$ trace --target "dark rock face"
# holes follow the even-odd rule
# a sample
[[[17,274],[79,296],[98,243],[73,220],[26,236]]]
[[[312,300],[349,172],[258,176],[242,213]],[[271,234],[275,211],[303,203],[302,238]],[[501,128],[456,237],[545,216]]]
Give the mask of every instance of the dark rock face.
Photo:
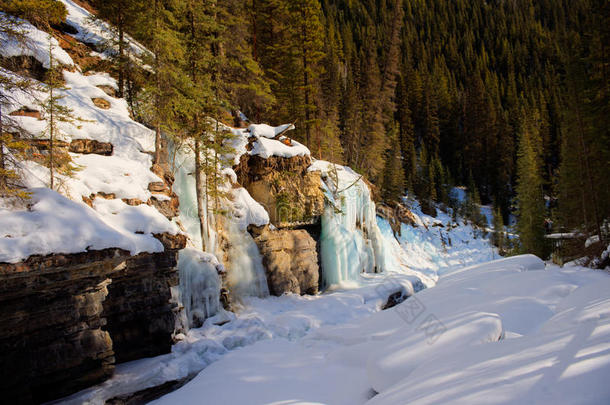
[[[102,317],[103,308],[102,303],[108,293],[109,275],[126,259],[128,253],[118,249],[107,250],[70,255],[55,255],[43,257],[32,257],[24,262],[16,264],[0,264],[0,382],[4,398],[9,403],[25,403],[40,402],[59,397],[104,380],[112,374],[114,367],[114,356],[110,335],[103,328],[107,321]]]
[[[174,315],[170,301],[171,296],[170,287],[178,285],[178,275],[175,269],[177,264],[177,252],[168,253],[164,252],[152,254],[141,254],[128,259],[124,268],[112,275],[112,282],[108,287],[108,296],[103,303],[103,314],[107,320],[107,329],[111,337],[117,363],[153,356],[170,352],[172,343],[172,334],[175,324]]]
[[[299,294],[316,294],[318,290],[319,270],[316,242],[307,231],[301,229],[297,230],[284,230],[270,231],[266,229],[254,239],[263,257],[263,263],[266,270],[267,283],[271,294],[279,296],[287,292]]]
[[[178,285],[177,262],[177,250],[185,246],[185,236],[158,235],[166,251],[153,254],[143,253],[133,257],[121,249],[110,249],[67,255],[32,256],[23,262],[14,264],[0,263],[0,388],[7,403],[38,403],[62,397],[103,381],[112,375],[115,363],[170,352],[174,327],[174,315],[170,287]]]

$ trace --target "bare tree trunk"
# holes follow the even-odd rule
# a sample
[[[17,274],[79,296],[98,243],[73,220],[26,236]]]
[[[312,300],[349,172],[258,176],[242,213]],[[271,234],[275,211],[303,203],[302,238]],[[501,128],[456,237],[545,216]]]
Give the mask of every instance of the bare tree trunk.
[[[124,58],[124,31],[123,24],[120,22],[118,27],[119,33],[119,69],[118,76],[118,97],[124,97],[124,63],[125,65]]]
[[[54,84],[50,82],[49,87],[50,94],[49,105],[50,120],[49,127],[49,158],[50,180],[50,188],[54,189],[54,135],[55,130],[54,123],[54,95],[53,88]],[[51,69],[53,66],[53,59],[51,53]]]
[[[161,83],[159,69],[160,69],[159,54],[159,45],[156,40],[154,43],[154,68],[156,92],[155,97],[155,108],[156,112],[155,123],[155,147],[154,162],[159,164],[161,159],[161,97],[160,93],[161,87]],[[159,30],[159,0],[155,0],[154,3],[155,25],[157,33]]]
[[[195,146],[194,150],[195,154],[195,182],[197,205],[197,213],[199,220],[202,245],[202,250],[206,251],[207,231],[207,217],[204,209],[203,200],[203,195],[204,195],[202,182],[201,175],[201,167],[202,167],[200,151],[200,142],[198,138],[195,138],[194,141]]]

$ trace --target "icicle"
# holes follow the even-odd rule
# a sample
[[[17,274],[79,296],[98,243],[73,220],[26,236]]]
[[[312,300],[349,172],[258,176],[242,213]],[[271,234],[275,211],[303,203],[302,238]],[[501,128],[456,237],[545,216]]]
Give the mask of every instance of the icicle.
[[[371,198],[369,188],[361,178],[349,168],[340,166],[333,166],[327,162],[317,161],[313,169],[322,171],[327,202],[321,222],[321,237],[320,241],[323,285],[327,287],[334,284],[339,284],[349,281],[357,280],[360,273],[382,272],[386,269],[385,258],[386,251],[382,237],[376,222],[375,205]]]
[[[180,297],[185,309],[187,325],[188,328],[200,327],[203,323],[205,319],[216,314],[220,309],[220,288],[221,282],[218,272],[221,266],[214,256],[193,248],[186,248],[180,251],[178,264],[180,280]]]

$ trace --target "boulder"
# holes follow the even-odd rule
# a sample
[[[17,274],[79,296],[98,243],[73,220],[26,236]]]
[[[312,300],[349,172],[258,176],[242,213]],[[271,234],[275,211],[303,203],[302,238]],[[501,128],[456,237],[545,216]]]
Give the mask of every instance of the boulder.
[[[297,294],[316,294],[318,290],[319,270],[316,242],[307,231],[302,229],[294,230],[278,230],[272,231],[266,228],[254,239],[263,257],[263,262],[266,272],[267,281],[270,293],[277,296],[290,292]]]
[[[1,66],[21,76],[42,81],[45,79],[45,75],[47,71],[42,64],[33,56],[20,55],[18,56],[4,57],[0,56],[0,66]]]
[[[75,139],[70,142],[69,148],[70,152],[76,153],[87,154],[97,154],[101,155],[108,156],[112,155],[113,151],[113,145],[108,142],[101,142],[96,140],[84,139]]]
[[[25,116],[35,118],[39,120],[41,120],[42,119],[40,111],[28,108],[29,107],[23,107],[19,109],[10,113],[9,115],[12,116]]]
[[[148,190],[154,193],[162,193],[167,191],[167,188],[164,182],[160,181],[162,182],[153,182],[149,183],[148,188]]]
[[[99,85],[95,87],[97,87],[101,89],[105,93],[110,96],[116,98],[117,96],[117,91],[114,87],[107,85]]]
[[[172,192],[169,197],[165,194],[153,194],[149,200],[150,205],[154,207],[163,215],[169,219],[173,218],[179,215],[179,199],[177,195]]]
[[[99,108],[104,109],[110,109],[111,105],[110,102],[102,98],[93,98],[91,99],[93,103],[93,104]]]

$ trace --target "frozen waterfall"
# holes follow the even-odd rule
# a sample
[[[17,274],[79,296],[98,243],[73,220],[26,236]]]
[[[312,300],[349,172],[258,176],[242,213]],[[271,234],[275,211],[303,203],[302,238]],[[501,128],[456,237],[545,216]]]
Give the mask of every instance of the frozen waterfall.
[[[358,275],[363,272],[371,273],[386,271],[386,254],[390,254],[387,250],[376,221],[375,203],[372,201],[369,188],[360,176],[347,167],[335,165],[322,161],[315,161],[310,170],[321,170],[327,203],[321,221],[321,235],[320,240],[323,287],[339,284],[358,279]]]
[[[180,282],[180,299],[184,306],[186,318],[185,326],[189,328],[201,326],[206,318],[216,314],[220,309],[220,296],[221,281],[218,273],[224,270],[217,260],[215,256],[203,252],[194,248],[186,248],[180,251],[178,263]]]
[[[260,212],[253,212],[251,198],[244,189],[240,189],[235,201],[228,201],[223,202],[231,208],[227,216],[222,221],[224,227],[223,234],[230,243],[226,253],[219,250],[219,235],[212,229],[205,243],[209,254],[200,251],[201,242],[200,221],[197,211],[197,202],[195,189],[194,160],[192,149],[184,147],[176,151],[172,150],[175,166],[174,171],[175,181],[172,189],[180,198],[180,213],[178,219],[188,234],[192,245],[196,247],[183,250],[180,254],[180,295],[191,326],[196,319],[204,319],[218,311],[219,305],[218,298],[221,282],[211,262],[206,261],[205,257],[226,257],[227,283],[233,297],[250,296],[262,297],[269,294],[261,257],[257,247],[244,225],[244,218],[251,222],[262,221]],[[216,220],[213,213],[207,213],[212,224]],[[217,290],[215,296],[210,292],[213,287]]]

